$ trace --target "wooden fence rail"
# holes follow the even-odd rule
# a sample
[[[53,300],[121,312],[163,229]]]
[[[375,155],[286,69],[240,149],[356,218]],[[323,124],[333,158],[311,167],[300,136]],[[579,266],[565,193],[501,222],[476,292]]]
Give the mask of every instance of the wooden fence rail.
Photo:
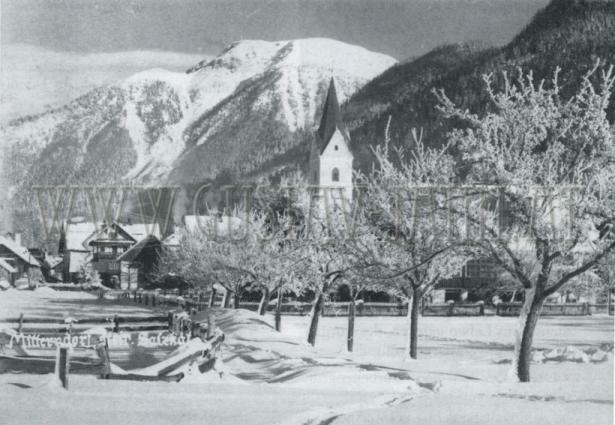
[[[19,318],[0,318],[0,325],[4,323],[10,325],[16,326],[18,332],[23,333],[37,334],[43,336],[47,335],[68,334],[84,330],[92,326],[92,325],[102,327],[116,331],[130,331],[138,332],[167,330],[169,327],[169,318],[167,315],[147,316],[130,316],[92,317],[80,319],[70,319],[39,317],[26,317],[22,314]]]
[[[476,304],[457,303],[455,304],[437,304],[429,305],[425,304],[422,309],[423,316],[475,316],[484,315],[484,305]],[[407,316],[408,308],[407,304],[393,303],[372,303],[368,302],[364,303],[356,303],[355,314],[359,316]],[[282,315],[306,315],[310,313],[312,308],[312,303],[286,303],[281,306]],[[322,316],[347,316],[350,302],[331,302],[324,305]],[[256,311],[260,303],[252,302],[252,303],[242,302],[240,308]],[[267,311],[273,311],[276,306],[270,305]]]
[[[166,295],[161,292],[137,290],[122,297],[128,298],[139,304],[156,307],[170,307],[181,308],[187,311],[201,311],[208,308],[208,301],[202,299],[194,299],[173,295]],[[541,314],[547,316],[579,316],[606,313],[613,315],[615,309],[613,304],[594,304],[583,303],[579,304],[545,304]],[[425,316],[485,316],[485,305],[481,303],[447,303],[445,304],[424,304],[421,309],[421,314]],[[355,312],[356,316],[407,316],[407,304],[376,302],[357,302]],[[312,307],[312,303],[306,302],[288,302],[281,305],[281,314],[286,315],[297,315],[302,316],[310,314]],[[349,302],[327,302],[323,308],[322,315],[327,317],[344,316],[348,315]],[[519,316],[522,303],[501,303],[496,306],[496,315],[501,316]],[[240,302],[240,308],[257,312],[259,306],[259,302]],[[268,307],[269,312],[275,311],[276,306],[272,302]]]
[[[605,313],[613,315],[613,306],[606,304],[597,304],[581,303],[579,304],[544,304],[541,313],[542,316],[582,316],[594,314]],[[499,303],[496,308],[496,314],[499,316],[517,316],[521,313],[522,303]]]

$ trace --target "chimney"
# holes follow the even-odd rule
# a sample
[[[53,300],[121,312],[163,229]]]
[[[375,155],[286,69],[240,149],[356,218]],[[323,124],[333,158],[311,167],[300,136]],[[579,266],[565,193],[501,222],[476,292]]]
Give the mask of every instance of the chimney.
[[[15,233],[14,235],[14,239],[15,243],[19,246],[21,246],[22,242],[21,235],[21,233]]]

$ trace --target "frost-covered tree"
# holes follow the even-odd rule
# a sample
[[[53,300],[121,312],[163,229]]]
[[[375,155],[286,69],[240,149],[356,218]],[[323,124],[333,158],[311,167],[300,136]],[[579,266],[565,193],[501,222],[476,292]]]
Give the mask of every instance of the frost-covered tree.
[[[467,248],[457,244],[452,237],[457,233],[458,221],[450,220],[446,212],[446,191],[454,175],[454,161],[448,153],[448,146],[438,150],[425,147],[420,137],[414,131],[414,148],[408,152],[398,151],[396,156],[390,155],[386,146],[375,151],[377,166],[371,174],[360,178],[365,185],[365,222],[369,229],[368,237],[358,237],[352,246],[366,262],[371,264],[364,268],[364,275],[379,278],[383,289],[408,303],[408,353],[411,358],[417,358],[419,313],[421,301],[441,279],[448,278],[460,272],[461,268],[468,258]]]
[[[80,282],[97,287],[102,285],[99,272],[95,270],[91,261],[87,261],[82,265],[80,266],[79,277]]]
[[[449,139],[460,153],[464,169],[461,176],[467,186],[460,198],[463,204],[452,207],[468,221],[466,237],[505,270],[524,287],[525,298],[516,339],[513,370],[519,381],[530,381],[530,365],[533,334],[545,299],[594,267],[615,248],[615,235],[612,228],[615,217],[615,142],[613,128],[606,115],[614,81],[613,69],[597,66],[583,78],[577,93],[571,98],[562,98],[557,70],[551,81],[533,82],[532,73],[519,72],[518,78],[512,79],[505,75],[502,90],[492,87],[490,75],[483,77],[491,103],[486,114],[478,116],[453,104],[443,92],[437,92],[441,103],[440,110],[448,117],[462,120],[469,125],[468,129],[452,131]]]
[[[177,247],[163,247],[160,256],[160,261],[155,274],[156,278],[163,279],[170,275],[179,276],[192,287],[203,289],[211,289],[214,281],[214,272],[207,249],[205,237],[198,233],[187,232],[186,230],[178,230],[178,235],[179,243]]]
[[[334,290],[348,268],[347,257],[340,252],[339,238],[346,234],[342,227],[346,225],[343,208],[344,201],[340,198],[333,202],[329,191],[323,188],[307,187],[302,185],[297,187],[293,201],[301,219],[293,222],[293,231],[291,236],[295,241],[298,257],[303,260],[296,264],[298,286],[302,292],[311,292],[314,296],[312,308],[310,316],[307,340],[309,344],[314,345],[316,341],[319,320],[330,292]]]

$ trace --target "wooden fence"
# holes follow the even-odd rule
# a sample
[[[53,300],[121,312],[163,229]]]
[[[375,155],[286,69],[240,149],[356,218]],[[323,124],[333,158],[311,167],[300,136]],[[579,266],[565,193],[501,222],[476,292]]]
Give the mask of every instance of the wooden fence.
[[[116,376],[111,373],[109,350],[111,349],[105,336],[94,334],[94,341],[90,340],[91,333],[83,332],[94,327],[103,328],[114,333],[127,332],[121,338],[127,335],[134,342],[144,333],[148,336],[169,332],[187,339],[198,338],[211,343],[213,348],[224,340],[224,334],[215,331],[215,319],[213,315],[208,315],[206,323],[197,322],[185,312],[175,313],[170,312],[166,315],[142,316],[86,317],[78,319],[67,319],[43,317],[25,317],[22,313],[19,318],[8,318],[0,319],[0,327],[15,328],[16,333],[9,331],[0,331],[0,372],[51,373],[55,371],[64,388],[68,389],[69,373],[94,374],[106,378],[141,380],[167,380],[176,381],[183,378],[183,374],[167,375],[186,362],[207,356],[208,364],[213,364],[212,353],[200,350],[195,353],[180,353],[176,355],[179,359],[159,371],[157,376],[133,374],[121,374]],[[199,370],[208,365],[201,361]],[[116,352],[122,353],[123,347],[119,347]],[[93,349],[98,356],[92,356]],[[69,345],[76,349],[69,350]],[[5,345],[9,348],[6,352]]]
[[[209,302],[203,299],[183,297],[175,295],[167,295],[161,292],[139,290],[134,292],[122,291],[117,291],[117,298],[131,299],[135,302],[147,306],[181,308],[189,312],[196,311],[202,311],[208,307]],[[545,316],[580,316],[594,314],[614,314],[614,305],[580,303],[582,304],[544,304],[541,314]],[[445,304],[425,304],[421,306],[421,315],[426,316],[485,316],[485,305],[481,303],[447,303]],[[407,316],[407,304],[375,302],[357,302],[355,312],[357,316]],[[281,314],[286,315],[295,315],[302,316],[310,314],[312,307],[312,303],[306,302],[286,302],[281,305]],[[323,308],[322,315],[328,317],[347,316],[350,302],[327,302]],[[499,316],[519,316],[522,303],[501,303],[496,306],[495,312]],[[259,302],[240,302],[240,308],[257,312],[259,306]],[[268,312],[273,312],[276,306],[271,302],[268,306]]]
[[[581,303],[579,304],[544,304],[541,313],[542,316],[584,316],[594,314],[607,313],[613,316],[613,305],[606,304],[597,304]],[[496,308],[496,314],[499,316],[519,316],[522,307],[522,303],[499,303]]]
[[[100,327],[117,332],[122,331],[127,331],[134,332],[168,330],[172,325],[172,315],[140,316],[120,316],[116,315],[108,317],[91,317],[80,319],[70,319],[39,317],[25,317],[22,313],[19,318],[6,318],[0,319],[0,324],[4,323],[11,327],[15,327],[18,333],[23,333],[36,334],[42,336],[59,335],[63,335],[80,332],[92,327]]]
[[[131,293],[125,290],[118,298],[132,299],[136,303],[153,307],[166,307],[181,308],[190,312],[194,310],[198,312],[206,309],[208,305],[208,301],[196,298],[186,298],[174,295],[167,295],[163,293],[152,291],[135,291]]]
[[[423,305],[420,313],[425,316],[475,316],[484,315],[484,305],[476,304],[470,304],[445,304]],[[367,303],[356,303],[355,312],[356,316],[406,316],[408,312],[408,304],[392,303],[365,302]],[[322,315],[331,317],[340,316],[347,316],[350,302],[331,302],[324,305]],[[286,303],[282,305],[281,312],[285,315],[305,315],[309,314],[312,308],[312,303]],[[256,311],[258,309],[259,303],[254,302],[250,303],[241,302],[240,308]],[[273,311],[276,306],[270,304],[267,311]]]
[[[485,314],[484,304],[454,303],[450,303],[446,304],[439,304],[425,305],[423,309],[423,316],[482,316]]]

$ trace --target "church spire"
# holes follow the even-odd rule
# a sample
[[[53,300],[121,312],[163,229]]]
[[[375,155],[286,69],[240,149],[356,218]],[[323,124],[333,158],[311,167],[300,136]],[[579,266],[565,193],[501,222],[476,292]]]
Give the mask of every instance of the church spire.
[[[331,78],[328,91],[323,110],[323,114],[321,120],[317,133],[318,137],[318,146],[321,153],[323,152],[335,131],[338,128],[346,140],[347,138],[346,130],[343,123],[335,86],[334,79]]]

